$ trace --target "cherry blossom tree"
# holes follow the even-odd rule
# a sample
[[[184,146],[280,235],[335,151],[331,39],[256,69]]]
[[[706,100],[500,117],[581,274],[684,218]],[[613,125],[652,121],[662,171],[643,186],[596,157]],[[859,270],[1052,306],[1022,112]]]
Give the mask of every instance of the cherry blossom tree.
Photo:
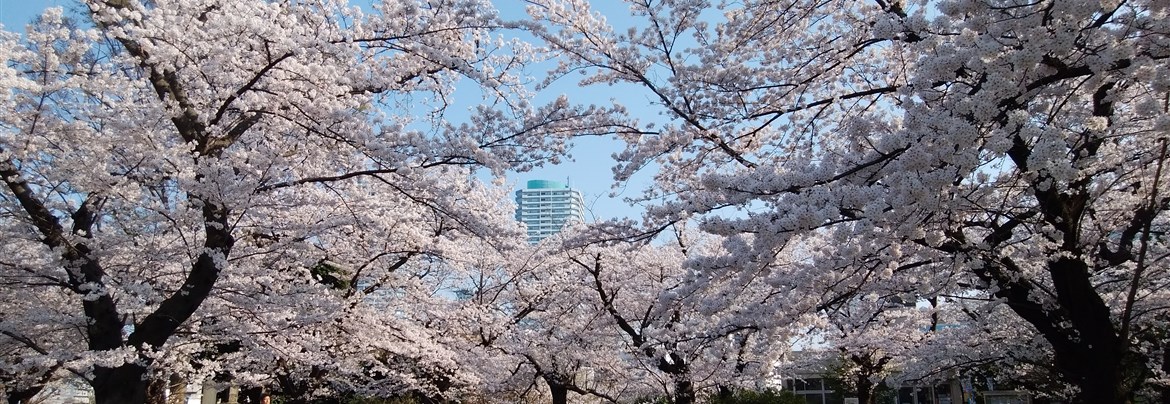
[[[849,395],[857,397],[860,404],[873,404],[879,386],[896,371],[901,371],[900,362],[912,353],[918,339],[924,336],[925,325],[919,312],[911,307],[888,308],[883,299],[859,299],[835,309],[828,319],[829,329],[824,331],[825,343],[840,361],[835,370],[842,376],[842,385],[848,387]]]
[[[448,177],[446,192],[459,197],[451,201],[430,200],[426,206],[372,184],[352,188],[344,206],[316,210],[323,221],[353,215],[344,225],[319,231],[310,243],[292,242],[282,248],[289,254],[317,258],[319,262],[302,262],[287,268],[279,268],[281,261],[269,261],[268,270],[281,269],[264,275],[263,282],[224,276],[218,287],[230,293],[209,298],[191,327],[200,330],[168,350],[166,369],[246,386],[263,386],[287,400],[349,394],[377,397],[412,395],[431,400],[461,395],[480,383],[481,372],[466,364],[460,351],[466,345],[453,335],[467,333],[459,328],[472,328],[473,323],[459,323],[454,313],[461,305],[451,300],[451,291],[464,276],[460,268],[450,265],[473,251],[480,252],[523,238],[518,227],[496,228],[498,223],[506,223],[511,214],[499,190],[485,190],[475,182],[453,181]],[[483,221],[465,223],[498,233],[480,236],[471,233],[473,227],[444,222],[437,211],[457,208],[469,203],[479,206]],[[229,348],[208,353],[208,346]]]
[[[592,228],[578,228],[527,248],[513,249],[503,257],[488,259],[490,253],[479,254],[482,261],[471,268],[496,268],[468,284],[473,285],[465,291],[467,307],[478,307],[476,323],[485,325],[466,339],[477,341],[486,354],[481,369],[497,368],[496,382],[483,386],[494,397],[509,392],[502,401],[519,398],[566,403],[575,395],[606,402],[627,402],[648,397],[667,396],[678,402],[697,402],[703,395],[747,385],[763,378],[786,340],[788,328],[762,328],[756,323],[746,323],[752,316],[736,316],[730,312],[748,305],[725,304],[761,298],[752,290],[740,292],[737,297],[700,297],[711,289],[690,289],[691,275],[684,265],[687,257],[720,247],[712,240],[691,240],[680,235],[677,243],[651,246],[641,243],[579,244],[594,238]]]
[[[682,231],[675,233],[675,242],[662,245],[628,244],[576,247],[570,245],[564,252],[566,264],[573,274],[564,284],[575,286],[574,294],[591,308],[588,317],[599,319],[596,326],[604,326],[621,340],[630,367],[647,374],[657,387],[657,394],[667,394],[674,403],[695,403],[701,396],[723,388],[742,385],[765,377],[776,354],[775,347],[784,347],[790,327],[763,327],[766,322],[744,312],[754,307],[750,302],[763,300],[765,291],[759,288],[744,288],[737,290],[692,287],[694,275],[684,265],[690,257],[719,254],[721,248],[713,239],[695,238]]]
[[[996,388],[1034,391],[1036,398],[1063,399],[1070,395],[1069,386],[1059,380],[1059,371],[1052,362],[1052,350],[1043,337],[1007,308],[993,299],[965,297],[960,299],[951,298],[930,308],[929,326],[914,346],[909,346],[903,357],[896,363],[898,374],[893,375],[891,384],[925,385],[955,379],[986,378],[994,381]]]
[[[1054,367],[1076,403],[1131,402],[1141,388],[1165,381],[1167,247],[1164,235],[1170,202],[1164,189],[1170,82],[1170,20],[1166,1],[1085,2],[992,0],[711,2],[699,0],[629,1],[633,26],[616,28],[581,0],[531,1],[532,31],[564,57],[554,73],[586,72],[583,84],[640,88],[662,118],[653,124],[632,122],[617,179],[623,180],[649,164],[661,167],[644,199],[658,201],[645,216],[647,234],[655,234],[675,222],[696,220],[704,231],[727,236],[728,257],[706,271],[753,271],[797,249],[802,236],[816,231],[862,241],[836,252],[841,259],[872,258],[874,274],[917,291],[915,298],[929,299],[942,294],[984,298],[999,304],[1043,339]],[[829,265],[818,270],[833,271],[851,267]]]
[[[554,403],[568,403],[571,395],[586,395],[609,402],[619,402],[645,392],[645,387],[640,381],[647,375],[630,366],[622,357],[624,350],[621,336],[608,326],[608,318],[582,293],[579,270],[565,261],[560,245],[563,240],[558,234],[537,245],[527,245],[523,239],[516,239],[525,246],[504,250],[485,250],[466,264],[467,272],[476,274],[461,291],[464,312],[449,318],[464,318],[465,323],[478,324],[473,328],[464,328],[465,339],[474,343],[479,362],[471,366],[481,371],[485,384],[479,386],[484,396],[496,398],[493,402],[541,401],[550,400]]]
[[[427,263],[458,252],[471,238],[490,242],[515,232],[495,194],[477,186],[471,170],[482,167],[498,175],[509,169],[528,169],[564,151],[564,134],[598,130],[606,111],[570,107],[563,97],[543,106],[532,106],[519,69],[534,58],[525,45],[505,38],[491,5],[477,1],[385,1],[367,14],[340,1],[176,1],[95,0],[80,2],[85,15],[73,22],[59,9],[50,9],[22,36],[0,33],[0,160],[3,303],[0,325],[6,350],[0,366],[9,395],[34,393],[45,375],[60,369],[80,374],[92,385],[99,403],[143,403],[150,380],[166,378],[167,368],[192,372],[285,370],[284,376],[361,373],[389,389],[430,391],[450,362],[424,324],[435,320],[417,312],[375,320],[421,299],[430,281]],[[448,120],[457,83],[470,83],[483,101],[463,122]],[[329,276],[349,282],[348,289],[323,286],[322,265],[352,270]],[[380,308],[370,304],[379,292],[412,296]],[[343,347],[337,338],[357,330],[383,330]],[[401,366],[405,358],[417,359],[418,367]]]

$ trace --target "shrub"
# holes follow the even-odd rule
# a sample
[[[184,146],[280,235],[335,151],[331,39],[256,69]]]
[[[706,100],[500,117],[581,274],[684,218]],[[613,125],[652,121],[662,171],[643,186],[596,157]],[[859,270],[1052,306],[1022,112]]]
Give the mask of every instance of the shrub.
[[[743,389],[735,390],[730,396],[714,396],[709,402],[709,404],[806,404],[806,400],[800,396],[788,391],[779,391],[771,389],[760,390],[752,390]]]

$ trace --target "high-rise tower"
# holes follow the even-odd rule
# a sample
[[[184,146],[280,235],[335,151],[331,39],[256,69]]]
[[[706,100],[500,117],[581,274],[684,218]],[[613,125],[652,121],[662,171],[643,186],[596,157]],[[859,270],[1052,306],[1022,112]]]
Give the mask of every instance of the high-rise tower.
[[[536,243],[545,238],[560,231],[565,225],[584,221],[584,204],[582,194],[578,191],[561,182],[544,180],[531,180],[527,182],[527,188],[516,191],[516,200],[517,206],[516,219],[527,225],[528,243]]]

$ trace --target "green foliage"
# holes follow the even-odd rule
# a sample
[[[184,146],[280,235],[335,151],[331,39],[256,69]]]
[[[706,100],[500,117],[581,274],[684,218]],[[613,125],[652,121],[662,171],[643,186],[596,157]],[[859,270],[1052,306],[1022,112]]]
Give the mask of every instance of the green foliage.
[[[734,391],[730,396],[720,396],[712,397],[708,404],[805,404],[806,400],[800,396],[788,391],[779,391],[771,389],[767,389],[760,391],[743,389]]]
[[[318,404],[419,404],[418,400],[412,397],[399,397],[387,398],[365,397],[350,395],[327,397],[318,398],[310,400],[295,400],[277,396],[273,396],[272,401],[273,404],[288,404],[295,403]]]
[[[634,400],[632,404],[670,404],[670,400],[669,397],[661,396],[647,396],[643,397],[640,397]]]
[[[399,397],[397,398],[350,398],[345,404],[418,404],[418,400],[411,397]]]
[[[857,374],[859,368],[844,355],[840,355],[828,364],[827,368],[821,376],[824,381],[825,388],[833,392],[832,395],[840,399],[847,397],[855,397],[859,396]],[[892,402],[896,396],[897,391],[879,379],[872,387],[872,402]]]

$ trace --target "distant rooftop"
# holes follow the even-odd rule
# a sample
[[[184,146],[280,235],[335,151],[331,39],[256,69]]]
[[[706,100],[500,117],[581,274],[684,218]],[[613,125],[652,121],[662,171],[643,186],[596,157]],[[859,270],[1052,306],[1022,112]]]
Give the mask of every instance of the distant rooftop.
[[[527,183],[527,189],[564,189],[569,187],[566,184],[558,181],[546,180],[528,180]]]

